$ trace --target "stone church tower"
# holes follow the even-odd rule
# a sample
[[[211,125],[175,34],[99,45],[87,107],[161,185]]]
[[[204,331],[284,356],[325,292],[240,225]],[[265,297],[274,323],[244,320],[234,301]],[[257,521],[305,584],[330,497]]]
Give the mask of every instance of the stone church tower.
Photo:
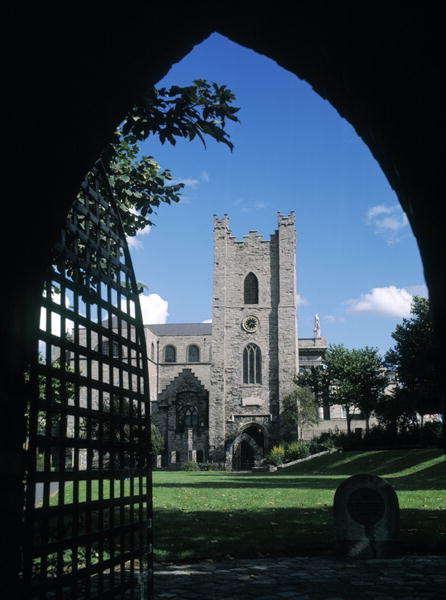
[[[229,220],[226,214],[222,219],[214,217],[214,262],[211,365],[209,407],[209,458],[237,468],[252,464],[272,442],[281,438],[280,424],[281,404],[284,396],[293,388],[293,377],[298,371],[297,325],[296,318],[296,236],[294,211],[288,216],[278,215],[278,230],[266,241],[255,231],[251,231],[240,241],[236,240],[229,228]]]

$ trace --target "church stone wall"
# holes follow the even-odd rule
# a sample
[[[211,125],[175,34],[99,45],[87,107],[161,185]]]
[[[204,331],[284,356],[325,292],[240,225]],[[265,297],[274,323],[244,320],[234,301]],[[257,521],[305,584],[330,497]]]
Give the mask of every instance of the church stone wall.
[[[147,349],[148,363],[149,389],[150,399],[153,403],[157,398],[158,390],[158,356],[159,346],[157,338],[147,327],[145,327],[146,345]]]
[[[211,335],[166,335],[158,336],[151,331],[149,327],[145,327],[148,359],[150,398],[152,401],[156,401],[157,397],[181,371],[185,367],[191,368],[198,378],[209,388],[210,378],[211,344]],[[200,350],[199,362],[189,362],[187,359],[187,351],[190,345],[196,345]],[[172,363],[165,362],[165,347],[172,344],[176,351],[176,361]]]
[[[207,389],[209,389],[210,379],[210,372],[209,368],[210,362],[210,353],[211,347],[210,336],[205,337],[201,336],[186,336],[177,335],[173,336],[159,336],[159,353],[160,369],[158,387],[160,393],[167,387],[174,377],[186,367],[191,369]],[[187,350],[190,345],[197,345],[200,351],[200,362],[187,362]],[[165,363],[165,348],[169,345],[175,346],[176,352],[176,363]]]
[[[266,240],[253,229],[239,241],[231,233],[228,217],[214,218],[214,258],[212,324],[182,324],[150,325],[146,327],[153,420],[160,428],[166,440],[166,464],[171,466],[200,455],[205,460],[235,464],[235,453],[251,435],[253,445],[262,451],[281,440],[281,406],[284,396],[294,388],[293,379],[299,368],[299,352],[302,370],[318,365],[328,346],[327,339],[320,336],[320,327],[315,329],[315,337],[298,340],[296,311],[296,237],[294,212],[285,217],[279,213],[277,230]],[[322,431],[344,429],[347,423],[340,407],[330,407],[330,411],[321,412],[322,420],[318,426],[303,433],[308,440]],[[251,343],[261,351],[261,381],[248,383],[244,381],[243,351]],[[178,426],[179,405],[187,392],[189,406],[197,406],[201,417],[207,408],[205,422],[182,431]],[[258,302],[245,304],[244,283],[250,272],[256,276],[258,283]],[[187,348],[193,344],[200,348],[200,361],[192,363],[187,360]],[[165,350],[167,345],[175,346],[176,362],[165,362]],[[352,427],[363,427],[363,422],[355,419]],[[246,323],[248,318],[254,323],[253,328]]]
[[[295,238],[294,215],[292,212],[287,218],[279,214],[279,229],[267,241],[253,230],[239,242],[231,233],[227,216],[214,219],[214,281],[211,386],[211,421],[210,439],[213,448],[222,450],[223,442],[227,443],[249,423],[261,424],[274,437],[279,437],[280,396],[291,389],[293,377],[297,370],[296,283]],[[251,342],[260,348],[262,360],[262,383],[243,383],[243,350]],[[249,273],[254,273],[258,281],[258,304],[244,304],[244,280]],[[243,325],[243,319],[249,316],[256,317],[258,324],[254,330],[248,332]]]

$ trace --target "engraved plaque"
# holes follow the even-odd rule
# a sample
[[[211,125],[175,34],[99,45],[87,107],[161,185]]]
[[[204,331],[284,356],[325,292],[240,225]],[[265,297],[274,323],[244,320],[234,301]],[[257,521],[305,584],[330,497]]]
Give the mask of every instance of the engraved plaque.
[[[374,524],[381,520],[385,512],[385,505],[380,493],[371,488],[361,487],[351,493],[348,499],[347,506],[348,511],[352,519],[358,523],[365,526],[369,526]]]

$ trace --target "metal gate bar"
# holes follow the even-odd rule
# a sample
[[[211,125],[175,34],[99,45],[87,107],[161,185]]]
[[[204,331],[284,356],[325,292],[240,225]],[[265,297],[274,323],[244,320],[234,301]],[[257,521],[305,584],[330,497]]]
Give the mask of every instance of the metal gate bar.
[[[150,442],[149,401],[145,340],[136,282],[118,211],[103,171],[98,167],[85,181],[55,248],[53,263],[43,287],[41,319],[38,335],[39,357],[29,372],[29,386],[33,393],[28,406],[27,472],[24,520],[27,542],[23,557],[23,596],[27,599],[58,598],[75,599],[148,597],[151,575],[150,517],[151,513]]]

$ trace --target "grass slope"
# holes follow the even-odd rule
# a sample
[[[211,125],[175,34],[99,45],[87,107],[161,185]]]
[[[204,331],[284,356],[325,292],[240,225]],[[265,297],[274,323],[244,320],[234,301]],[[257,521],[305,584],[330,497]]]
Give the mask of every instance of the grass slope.
[[[345,478],[358,473],[373,473],[383,477],[396,489],[401,509],[401,546],[404,553],[446,553],[446,460],[441,451],[433,449],[417,450],[358,452],[348,452],[321,457],[275,473],[169,472],[154,472],[154,536],[155,556],[157,560],[194,560],[225,557],[262,556],[274,554],[331,554],[334,547],[332,505],[335,489]]]

